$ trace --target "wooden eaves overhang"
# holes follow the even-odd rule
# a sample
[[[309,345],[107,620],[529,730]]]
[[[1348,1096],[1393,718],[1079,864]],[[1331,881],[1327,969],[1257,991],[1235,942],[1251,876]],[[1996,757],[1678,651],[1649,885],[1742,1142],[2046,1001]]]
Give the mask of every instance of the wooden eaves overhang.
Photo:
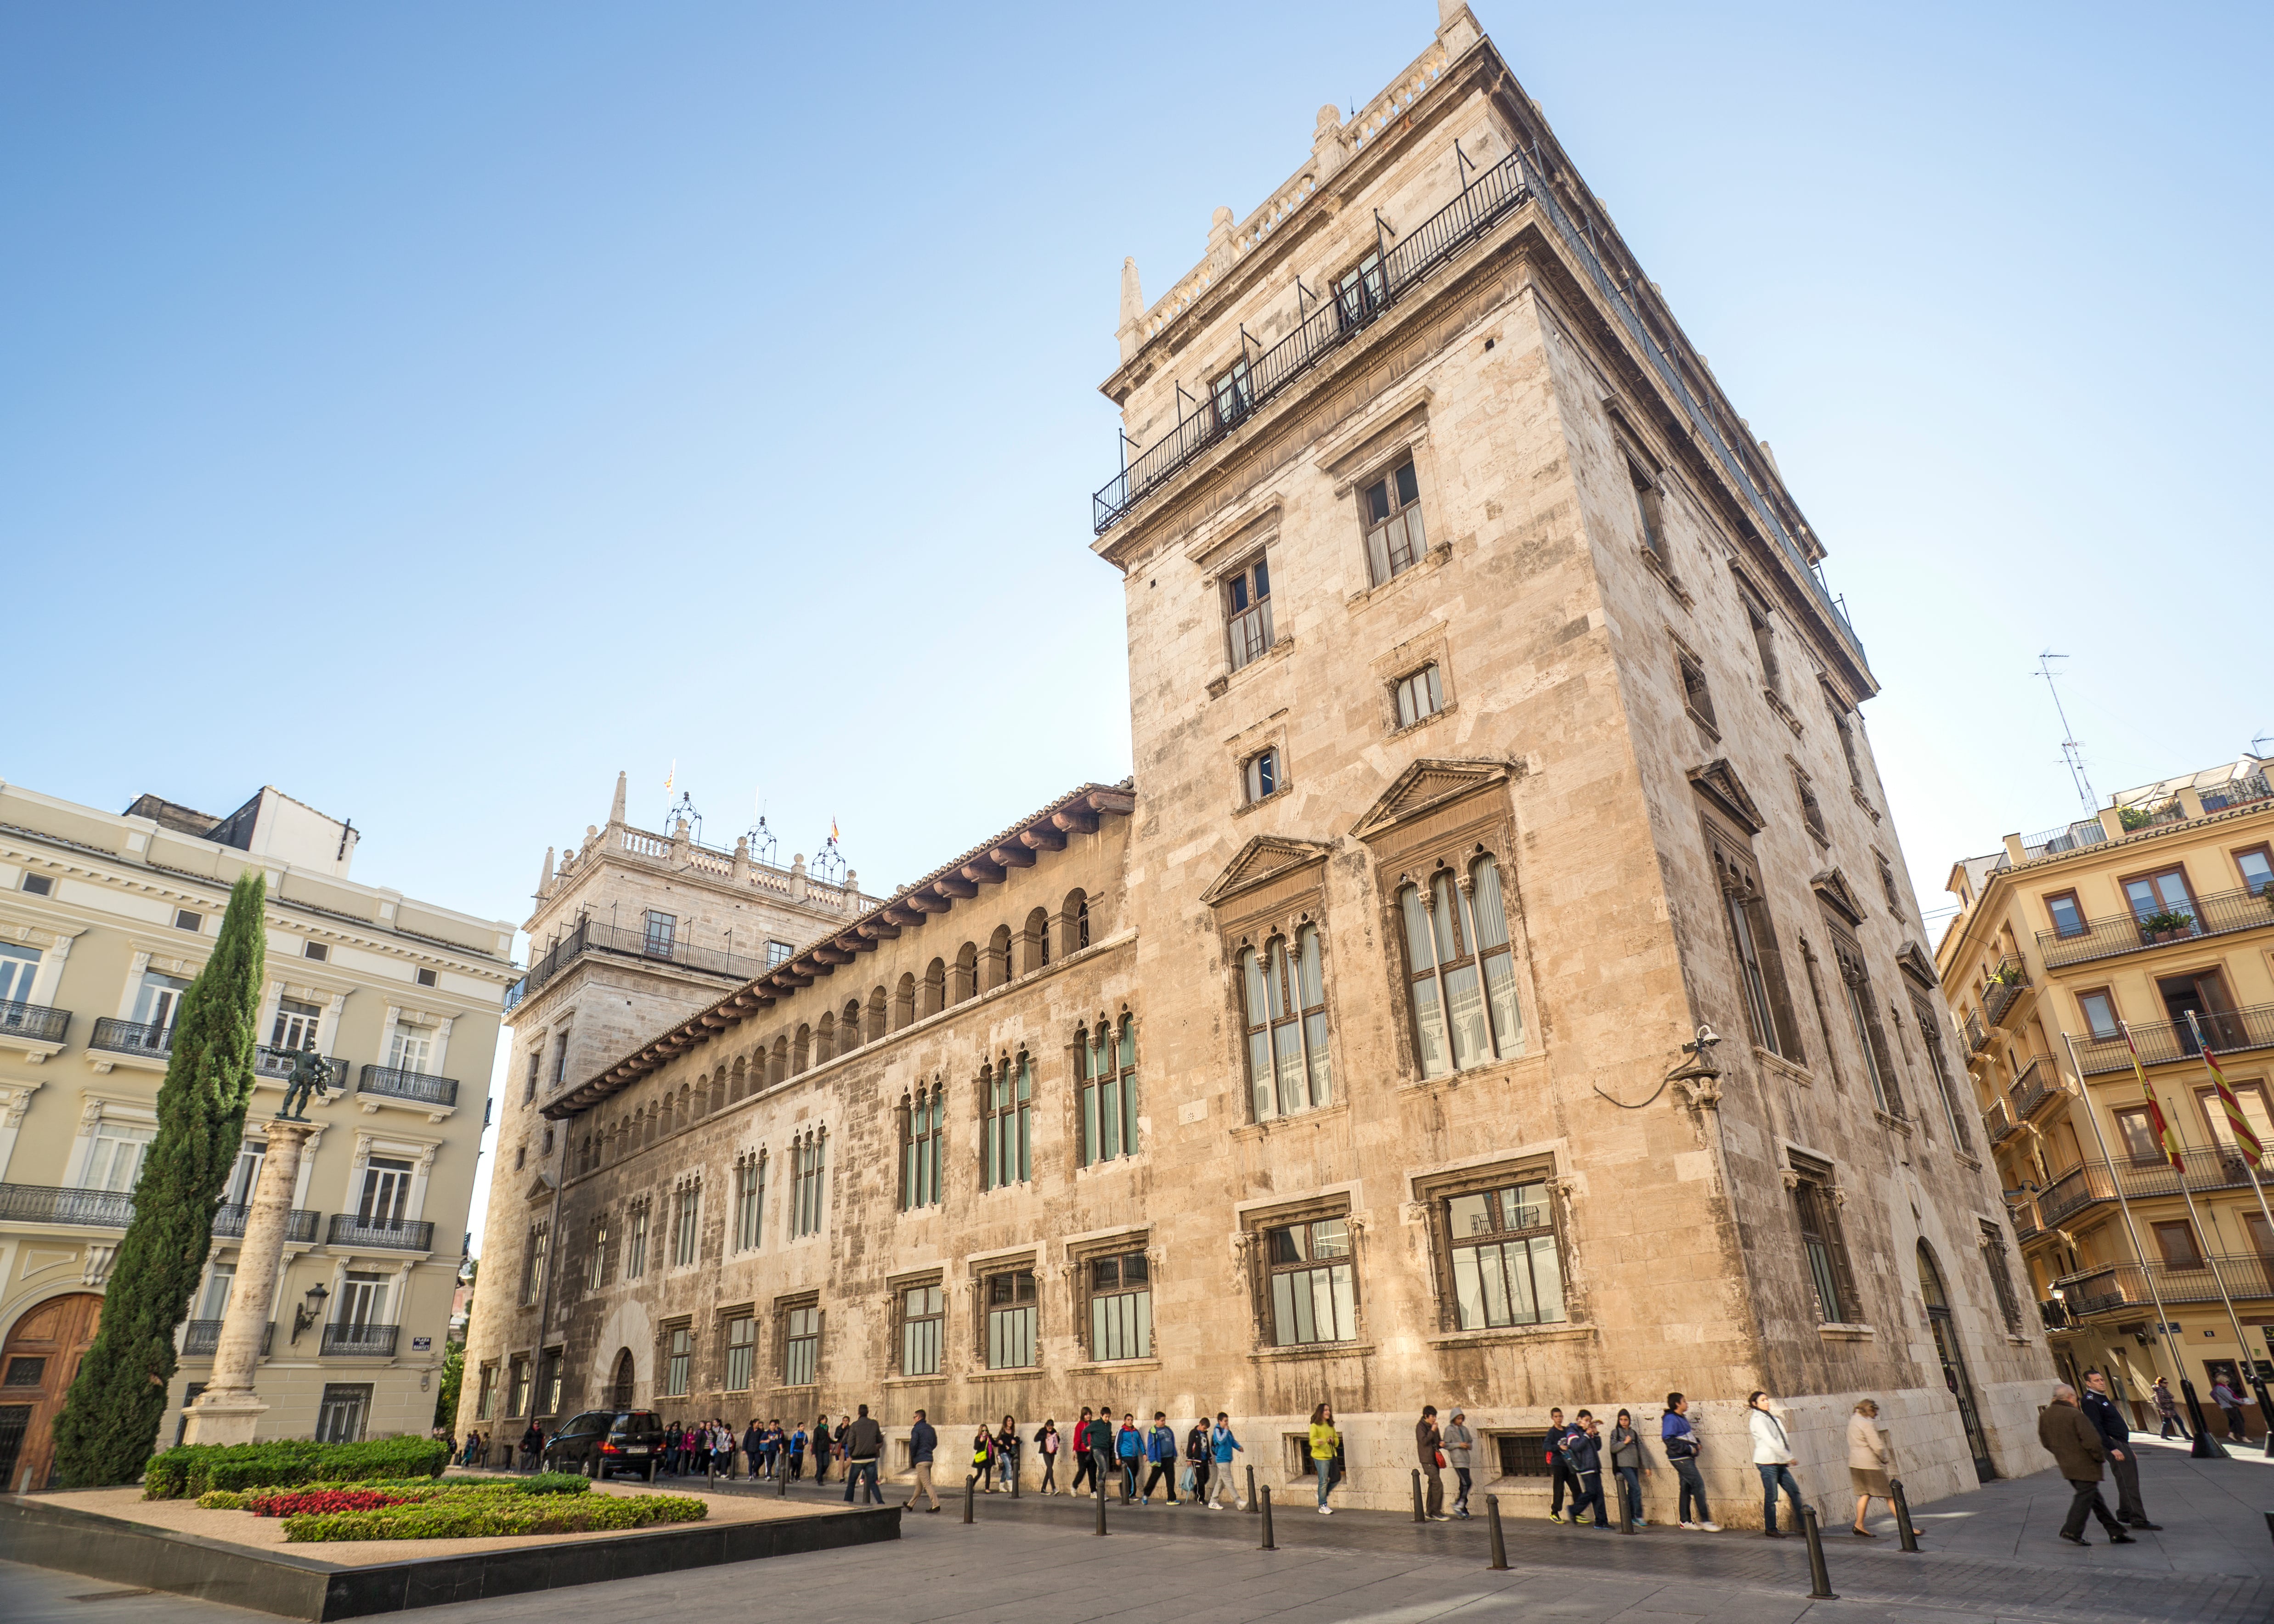
[[[602,1102],[681,1054],[712,1040],[877,948],[880,943],[977,896],[983,887],[1004,882],[1010,869],[1034,866],[1041,853],[1062,850],[1071,835],[1095,833],[1105,817],[1130,816],[1135,807],[1133,780],[1116,786],[1084,785],[960,855],[674,1027],[664,1032],[546,1106],[540,1114],[551,1120],[567,1120]]]

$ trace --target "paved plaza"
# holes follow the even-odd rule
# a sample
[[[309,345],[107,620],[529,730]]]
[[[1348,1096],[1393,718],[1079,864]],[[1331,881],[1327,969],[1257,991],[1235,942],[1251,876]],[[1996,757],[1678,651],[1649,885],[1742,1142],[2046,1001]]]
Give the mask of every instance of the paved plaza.
[[[1011,1620],[1050,1624],[1161,1620],[1164,1624],[1420,1624],[1439,1620],[1547,1619],[1584,1624],[1926,1623],[1986,1620],[2258,1624],[2274,1614],[2274,1468],[2255,1458],[2201,1464],[2176,1448],[2143,1450],[2143,1497],[2164,1529],[2127,1547],[2062,1545],[2054,1537],[2069,1496],[2050,1471],[1915,1509],[1928,1534],[1923,1555],[1900,1553],[1886,1517],[1870,1543],[1837,1528],[1826,1540],[1836,1601],[1811,1601],[1803,1542],[1653,1529],[1630,1538],[1517,1518],[1506,1522],[1510,1570],[1488,1571],[1485,1520],[1418,1526],[1392,1514],[1349,1512],[1325,1520],[1299,1502],[1275,1516],[1278,1551],[1255,1549],[1261,1520],[1232,1512],[1110,1507],[1110,1538],[1096,1538],[1092,1502],[981,1496],[973,1527],[961,1524],[960,1499],[940,1515],[907,1516],[900,1543],[745,1564],[418,1612],[422,1624],[548,1620],[565,1604],[591,1616],[842,1617],[873,1624]],[[128,1592],[82,1576],[0,1563],[0,1615],[17,1624],[215,1624],[267,1617],[169,1595]],[[800,1485],[794,1499],[839,1494]]]

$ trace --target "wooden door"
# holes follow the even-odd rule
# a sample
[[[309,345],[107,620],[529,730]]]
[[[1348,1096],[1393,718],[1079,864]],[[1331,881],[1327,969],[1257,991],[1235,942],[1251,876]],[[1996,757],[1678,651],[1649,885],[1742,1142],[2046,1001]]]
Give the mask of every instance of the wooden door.
[[[101,1296],[79,1292],[42,1303],[24,1314],[0,1346],[0,1482],[9,1492],[22,1492],[47,1486],[52,1466],[54,1419],[96,1330],[102,1305]]]

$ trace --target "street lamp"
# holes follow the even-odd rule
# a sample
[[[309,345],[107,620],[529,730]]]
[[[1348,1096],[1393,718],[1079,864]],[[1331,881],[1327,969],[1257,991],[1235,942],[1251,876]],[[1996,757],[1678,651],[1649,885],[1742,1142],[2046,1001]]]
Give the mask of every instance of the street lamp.
[[[324,1304],[329,1294],[326,1287],[320,1282],[307,1289],[305,1304],[295,1306],[293,1327],[290,1341],[296,1344],[305,1330],[321,1321]]]

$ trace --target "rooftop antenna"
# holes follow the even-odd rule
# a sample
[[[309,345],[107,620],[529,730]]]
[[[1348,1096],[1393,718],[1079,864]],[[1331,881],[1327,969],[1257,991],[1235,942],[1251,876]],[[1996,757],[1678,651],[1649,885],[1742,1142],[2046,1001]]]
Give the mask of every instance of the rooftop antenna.
[[[2087,818],[2096,816],[2097,810],[2097,799],[2084,766],[2081,744],[2075,740],[2059,696],[2056,679],[2050,662],[2068,658],[2065,654],[2048,650],[2041,652],[2038,675],[2046,681],[2062,724],[2065,735],[2061,748]]]

